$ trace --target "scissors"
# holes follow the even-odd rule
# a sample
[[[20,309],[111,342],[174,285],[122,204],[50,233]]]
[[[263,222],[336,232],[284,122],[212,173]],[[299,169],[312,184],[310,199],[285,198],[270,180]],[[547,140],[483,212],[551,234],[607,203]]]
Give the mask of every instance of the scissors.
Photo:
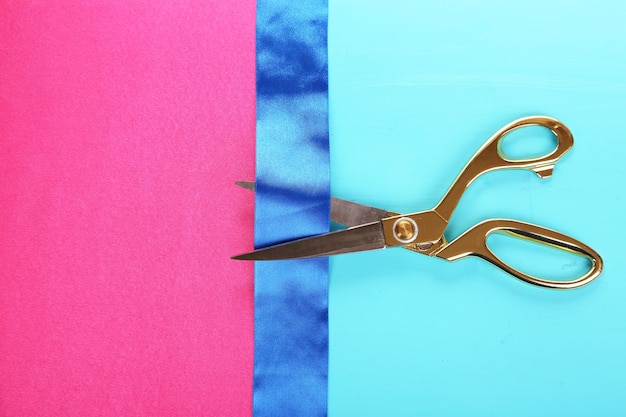
[[[487,140],[462,170],[440,201],[433,209],[407,214],[400,214],[336,198],[331,198],[331,220],[348,228],[328,233],[303,238],[258,249],[232,258],[238,260],[279,260],[318,257],[399,246],[417,253],[454,261],[470,256],[482,258],[511,275],[527,283],[542,287],[558,289],[573,289],[589,283],[599,276],[603,267],[603,261],[599,254],[587,245],[569,236],[544,227],[520,221],[507,219],[488,219],[475,225],[450,242],[446,240],[444,233],[449,221],[465,190],[480,175],[494,170],[515,168],[532,170],[541,178],[551,177],[556,162],[573,147],[573,136],[569,129],[558,120],[545,116],[531,116],[516,120],[504,126]],[[504,262],[487,247],[487,237],[493,233],[501,233],[554,247],[574,254],[587,257],[590,261],[590,269],[580,277],[567,281],[543,279],[522,272]],[[550,153],[540,157],[524,159],[512,159],[504,153],[502,146],[504,137],[515,130],[531,126],[541,126],[547,128],[556,136],[558,146]],[[254,182],[237,182],[240,186],[254,190]]]

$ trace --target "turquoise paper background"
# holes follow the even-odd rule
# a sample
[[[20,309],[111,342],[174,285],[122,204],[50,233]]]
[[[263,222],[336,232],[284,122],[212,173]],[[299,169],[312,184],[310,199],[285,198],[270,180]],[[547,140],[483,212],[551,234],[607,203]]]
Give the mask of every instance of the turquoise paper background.
[[[550,291],[523,284],[482,261],[473,259],[450,263],[398,249],[340,256],[331,259],[329,416],[507,415],[625,416],[626,412],[626,265],[624,211],[626,84],[626,3],[617,1],[427,2],[392,0],[383,2],[331,1],[329,30],[332,191],[335,196],[406,213],[432,207],[478,147],[501,126],[523,115],[546,114],[564,121],[574,133],[575,148],[558,163],[553,178],[541,181],[529,171],[496,172],[481,178],[467,191],[451,222],[448,237],[454,237],[478,221],[493,217],[506,217],[536,223],[575,236],[596,249],[605,259],[605,272],[594,284],[571,292]],[[562,271],[540,258],[532,260],[534,270]]]

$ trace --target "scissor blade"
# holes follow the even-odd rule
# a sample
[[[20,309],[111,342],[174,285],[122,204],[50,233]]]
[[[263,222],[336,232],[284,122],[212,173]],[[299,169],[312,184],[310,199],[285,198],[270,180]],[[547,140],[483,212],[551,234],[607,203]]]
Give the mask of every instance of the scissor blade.
[[[377,221],[393,215],[385,210],[352,202],[347,200],[331,197],[330,212],[331,221],[349,227],[360,225]],[[255,192],[255,182],[237,181],[237,185]]]
[[[278,260],[307,258],[378,249],[386,247],[381,222],[371,223],[321,235],[301,239],[272,246],[256,250],[252,252],[232,257],[237,260]]]
[[[253,191],[255,191],[256,185],[255,187],[255,182],[245,181],[236,181],[235,184],[243,188]]]
[[[381,220],[393,215],[385,210],[384,210],[337,198],[331,196],[330,215],[331,221],[349,227],[360,225]]]

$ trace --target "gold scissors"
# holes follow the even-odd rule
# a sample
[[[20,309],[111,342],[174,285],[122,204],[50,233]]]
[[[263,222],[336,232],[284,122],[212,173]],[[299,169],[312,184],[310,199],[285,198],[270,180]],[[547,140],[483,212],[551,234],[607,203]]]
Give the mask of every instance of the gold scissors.
[[[599,254],[587,245],[569,236],[537,225],[509,219],[491,219],[480,222],[450,242],[446,240],[444,233],[450,219],[465,190],[480,175],[494,170],[516,168],[533,170],[541,179],[551,176],[556,163],[573,145],[573,137],[569,129],[558,120],[544,116],[532,116],[516,120],[506,125],[489,138],[466,165],[438,204],[433,209],[404,215],[335,198],[331,199],[331,220],[348,228],[278,244],[233,257],[238,260],[280,260],[318,257],[399,246],[424,255],[433,256],[453,261],[469,256],[482,258],[522,281],[538,286],[559,289],[573,289],[587,284],[599,276],[603,267],[603,261]],[[542,279],[522,272],[505,263],[488,248],[486,241],[489,234],[502,233],[558,248],[574,254],[587,257],[590,261],[590,269],[580,277],[567,281]],[[551,153],[535,158],[513,160],[504,153],[502,146],[504,137],[515,130],[530,126],[541,126],[547,128],[557,137],[557,146]],[[240,186],[254,190],[254,183],[238,182]]]

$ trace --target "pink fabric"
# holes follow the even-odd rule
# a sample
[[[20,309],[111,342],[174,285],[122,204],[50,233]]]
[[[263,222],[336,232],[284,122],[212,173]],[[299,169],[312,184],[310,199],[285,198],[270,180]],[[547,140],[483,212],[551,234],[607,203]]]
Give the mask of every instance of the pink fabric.
[[[253,195],[234,186],[234,180],[254,178],[254,1],[100,1],[57,1],[0,2],[0,416],[58,415],[168,415],[247,416],[251,409],[253,286],[252,263],[231,261],[228,257],[251,247],[253,224]]]

